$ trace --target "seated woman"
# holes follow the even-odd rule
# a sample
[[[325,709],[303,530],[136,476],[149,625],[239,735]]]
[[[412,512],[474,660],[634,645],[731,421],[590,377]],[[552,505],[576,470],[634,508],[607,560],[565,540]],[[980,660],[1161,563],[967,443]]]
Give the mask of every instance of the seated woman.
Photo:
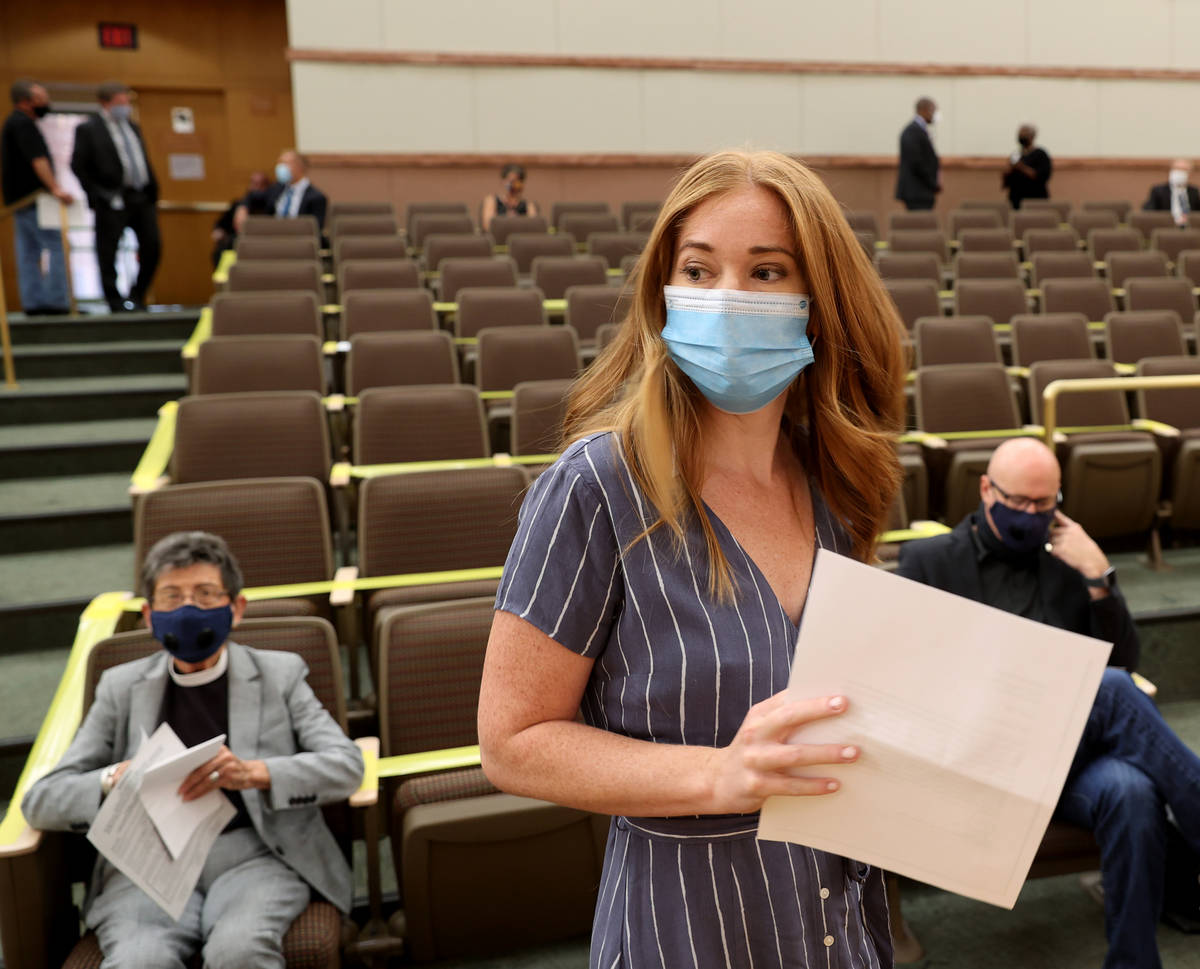
[[[524,198],[523,192],[526,175],[525,169],[521,165],[514,163],[507,163],[501,170],[502,187],[499,193],[487,196],[482,203],[481,223],[483,231],[488,231],[493,218],[498,215],[538,215],[538,210],[536,204]]]
[[[835,796],[838,785],[820,766],[856,761],[856,747],[787,742],[800,724],[841,714],[854,697],[821,696],[797,700],[785,692],[817,547],[869,561],[901,478],[892,442],[904,414],[900,320],[827,186],[805,166],[781,154],[729,151],[700,160],[674,187],[650,235],[631,308],[615,341],[582,377],[568,406],[568,448],[529,491],[499,589],[480,696],[479,731],[484,770],[504,790],[613,816],[592,939],[590,965],[889,967],[892,959],[883,875],[866,864],[792,844],[756,840],[758,812],[768,795]]]

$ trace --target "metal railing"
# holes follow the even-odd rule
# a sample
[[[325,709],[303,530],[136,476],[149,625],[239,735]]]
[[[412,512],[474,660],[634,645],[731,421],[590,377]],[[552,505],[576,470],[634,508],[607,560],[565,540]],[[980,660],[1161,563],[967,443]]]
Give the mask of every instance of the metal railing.
[[[1042,428],[1045,442],[1053,447],[1057,425],[1057,400],[1062,394],[1095,391],[1200,388],[1200,373],[1187,375],[1134,376],[1064,379],[1052,381],[1043,390]]]
[[[10,389],[17,388],[8,319],[7,307],[2,282],[0,282],[0,354],[3,358],[3,367],[6,386]],[[9,205],[0,207],[0,223],[20,209],[35,202],[39,193],[35,192]],[[0,263],[0,280],[2,280],[2,263]]]

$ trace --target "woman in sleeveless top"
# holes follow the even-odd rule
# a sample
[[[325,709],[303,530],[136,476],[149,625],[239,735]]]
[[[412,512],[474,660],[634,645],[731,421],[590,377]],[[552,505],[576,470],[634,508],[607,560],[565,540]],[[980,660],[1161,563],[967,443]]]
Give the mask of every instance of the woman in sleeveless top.
[[[523,215],[538,215],[536,204],[524,198],[523,193],[526,174],[523,167],[514,163],[508,163],[502,168],[501,175],[502,187],[499,193],[486,197],[482,204],[481,224],[484,232],[488,231],[492,220],[495,216],[508,214]]]
[[[787,743],[798,725],[843,712],[854,697],[791,698],[785,690],[817,547],[867,560],[901,478],[891,439],[902,421],[904,369],[896,313],[829,191],[807,167],[776,153],[723,152],[697,162],[672,191],[650,236],[631,309],[616,340],[581,379],[569,404],[565,453],[529,490],[500,586],[480,697],[479,728],[484,768],[497,787],[613,816],[592,936],[592,967],[691,966],[888,967],[892,957],[882,873],[859,862],[800,846],[756,839],[757,813],[768,795],[836,796],[837,784],[821,766],[854,762],[854,747]]]

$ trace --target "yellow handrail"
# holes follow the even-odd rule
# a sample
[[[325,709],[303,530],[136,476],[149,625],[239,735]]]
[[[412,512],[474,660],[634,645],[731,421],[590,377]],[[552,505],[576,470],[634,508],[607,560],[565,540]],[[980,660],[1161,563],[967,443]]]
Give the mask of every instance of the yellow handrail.
[[[1056,380],[1046,386],[1042,393],[1044,440],[1049,444],[1053,444],[1056,427],[1058,397],[1065,393],[1076,393],[1094,391],[1121,390],[1200,388],[1200,374],[1183,375],[1083,378]]]
[[[8,389],[17,389],[18,385],[16,378],[8,320],[7,307],[2,284],[0,282],[0,354],[3,358],[5,384]],[[8,205],[0,206],[0,221],[35,202],[40,192],[34,192]],[[2,265],[0,265],[0,280],[3,274]],[[69,264],[67,270],[69,279]]]

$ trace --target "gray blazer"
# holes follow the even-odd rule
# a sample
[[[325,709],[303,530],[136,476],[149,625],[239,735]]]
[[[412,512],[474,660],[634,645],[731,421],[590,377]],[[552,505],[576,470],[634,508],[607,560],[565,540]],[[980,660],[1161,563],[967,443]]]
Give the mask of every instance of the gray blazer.
[[[264,760],[272,777],[270,791],[241,791],[251,823],[265,844],[331,903],[348,913],[352,895],[351,872],[318,807],[345,799],[357,789],[364,771],[361,754],[316,697],[306,681],[307,665],[295,654],[254,649],[229,641],[229,727],[227,745],[238,758]],[[33,828],[86,832],[101,805],[100,775],[106,766],[132,758],[144,731],[148,735],[156,728],[167,679],[168,653],[163,652],[112,668],[101,676],[92,706],[60,763],[31,787],[22,802],[22,811]],[[93,877],[93,891],[99,886],[100,862]]]

